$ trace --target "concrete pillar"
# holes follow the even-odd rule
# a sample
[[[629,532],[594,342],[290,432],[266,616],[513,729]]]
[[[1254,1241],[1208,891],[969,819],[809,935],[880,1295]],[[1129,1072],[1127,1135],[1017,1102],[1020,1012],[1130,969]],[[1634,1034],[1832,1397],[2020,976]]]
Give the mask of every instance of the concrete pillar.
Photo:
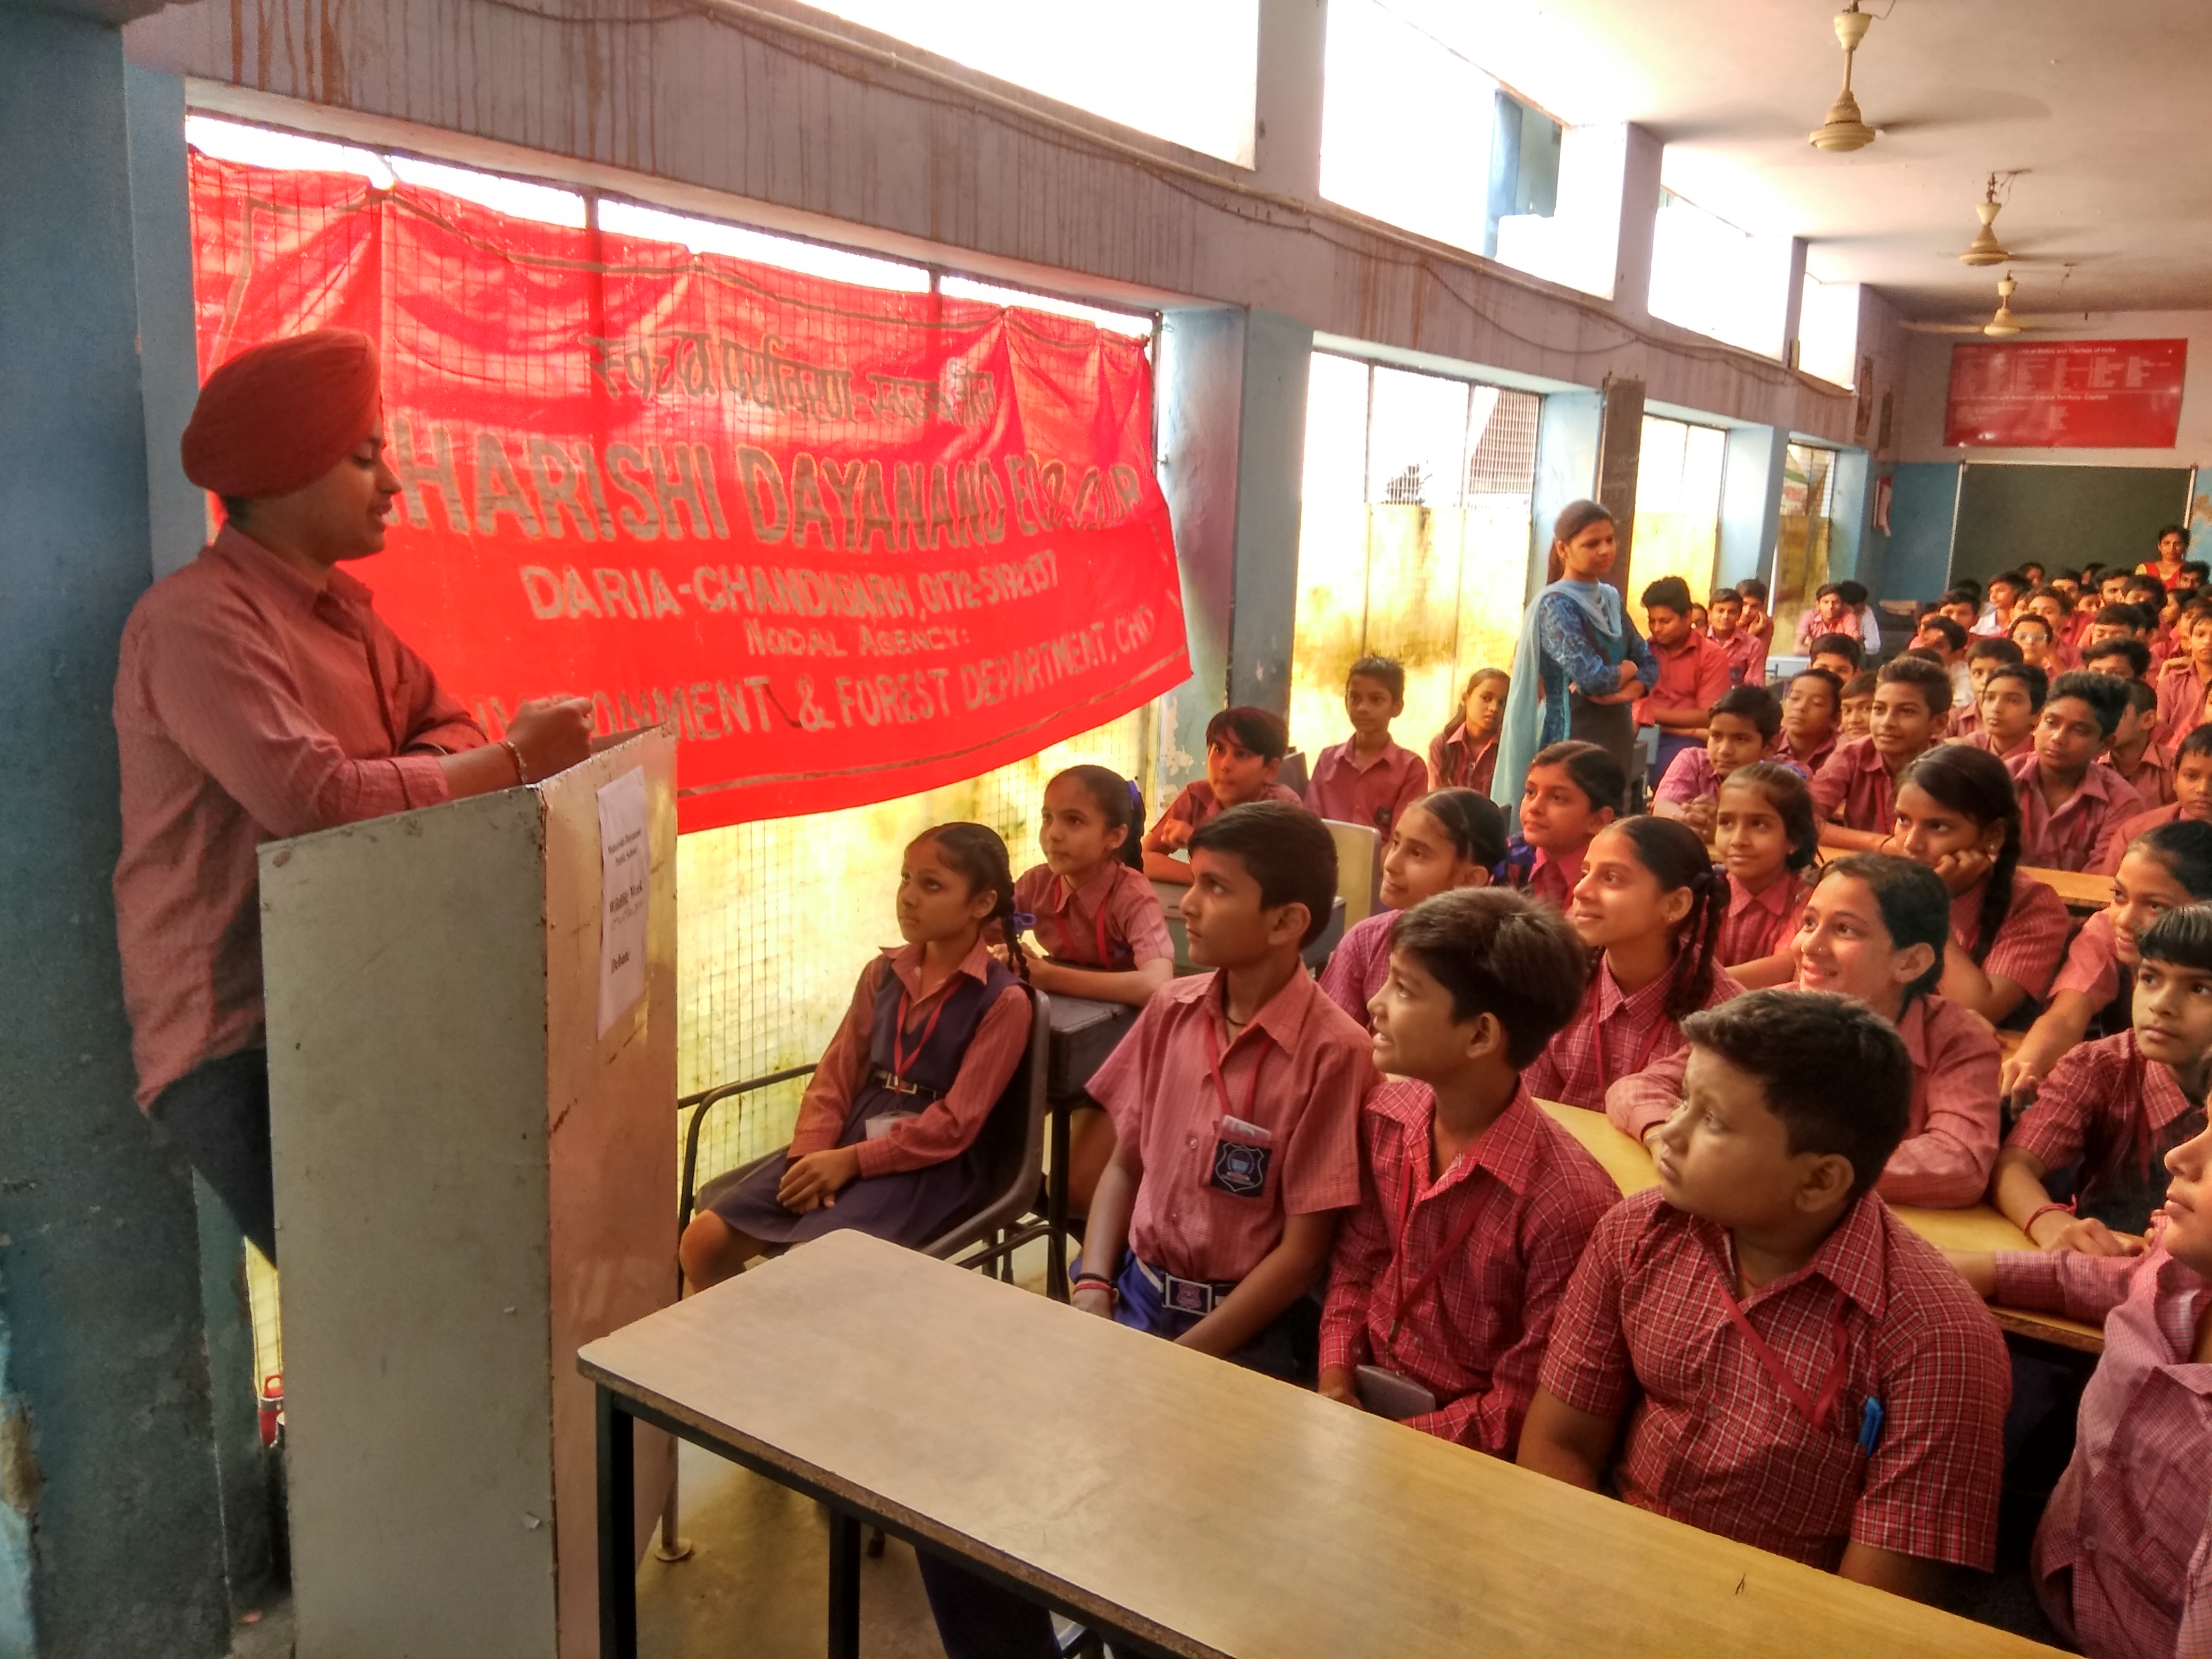
[[[1640,381],[1608,376],[1600,391],[1601,409],[1599,429],[1595,499],[1615,515],[1618,550],[1613,581],[1630,598],[1644,586],[1633,575],[1633,526],[1640,464],[1641,428],[1645,403],[1645,386]]]
[[[1790,240],[1784,270],[1785,289],[1781,334],[1778,354],[1783,362],[1795,366],[1797,360],[1797,343],[1801,336],[1802,305],[1808,244],[1804,238],[1793,238]]]
[[[1868,453],[1858,448],[1839,451],[1835,460],[1831,494],[1831,530],[1828,567],[1832,581],[1854,578],[1868,583],[1869,527],[1873,481]]]
[[[1547,582],[1553,526],[1560,511],[1575,501],[1594,497],[1597,486],[1599,441],[1603,399],[1597,392],[1578,392],[1547,394],[1541,404],[1532,495],[1531,557],[1528,591],[1532,595]]]
[[[1328,0],[1261,0],[1255,106],[1255,182],[1263,188],[1302,202],[1318,202]]]
[[[152,574],[156,580],[190,562],[208,538],[206,495],[182,475],[178,446],[198,391],[186,146],[184,140],[185,92],[182,78],[126,64],[125,85],[128,115],[141,392],[144,416]]]
[[[109,711],[119,630],[150,573],[146,428],[134,343],[138,331],[124,57],[117,28],[87,16],[0,5],[0,283],[11,319],[0,341],[0,865],[18,876],[0,888],[0,938],[8,992],[0,1003],[0,1322],[6,1361],[0,1420],[0,1644],[15,1655],[190,1659],[225,1650],[228,1628],[191,1188],[181,1161],[159,1148],[131,1101],[134,1077],[120,994],[110,880],[118,842],[118,779]]]
[[[1770,426],[1742,426],[1729,429],[1725,456],[1717,568],[1717,581],[1729,586],[1750,577],[1771,580],[1772,560],[1778,538],[1778,512],[1787,433]]]
[[[1156,812],[1173,789],[1202,772],[1206,723],[1228,700],[1230,641],[1236,562],[1238,421],[1242,407],[1247,313],[1224,307],[1170,311],[1163,319],[1156,382],[1159,477],[1171,514],[1181,574],[1192,678],[1161,698],[1156,774],[1147,786],[1148,804]]]
[[[1230,658],[1229,701],[1268,708],[1287,718],[1290,673],[1294,632],[1308,385],[1314,330],[1281,313],[1255,310],[1248,314],[1238,444],[1234,605]]]
[[[1615,308],[1637,319],[1648,317],[1650,279],[1664,143],[1644,128],[1630,124],[1623,131],[1619,228],[1612,295]]]

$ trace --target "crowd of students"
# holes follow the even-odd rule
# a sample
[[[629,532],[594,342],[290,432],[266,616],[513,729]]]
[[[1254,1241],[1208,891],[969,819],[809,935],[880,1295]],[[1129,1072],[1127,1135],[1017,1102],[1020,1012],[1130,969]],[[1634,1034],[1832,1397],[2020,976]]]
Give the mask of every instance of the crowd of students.
[[[1715,593],[1697,635],[1720,670],[1702,710],[1656,709],[1666,764],[1642,813],[1613,754],[1570,740],[1536,753],[1518,797],[1516,832],[1490,797],[1507,676],[1477,672],[1425,757],[1394,742],[1403,670],[1363,658],[1345,688],[1350,737],[1318,754],[1303,799],[1279,781],[1289,734],[1267,710],[1227,708],[1208,725],[1206,769],[1148,828],[1136,786],[1097,766],[1063,771],[1044,790],[1036,866],[1017,878],[1000,837],[977,824],[939,825],[907,848],[896,904],[903,947],[870,963],[803,1102],[789,1157],[720,1197],[686,1231],[683,1262],[697,1285],[834,1225],[919,1244],[976,1200],[975,1134],[1017,1066],[1032,1007],[1016,981],[1140,1009],[1078,1113],[1069,1188],[1084,1232],[1075,1306],[1641,1507],[1907,1595],[1935,1595],[1947,1568],[1992,1566],[2013,1373],[1983,1297],[2106,1321],[2106,1353],[2081,1404],[2078,1445],[2037,1534],[2034,1582],[2058,1631],[2100,1656],[2212,1653],[2212,1142],[2203,1109],[2212,1065],[2212,600],[2185,560],[2159,575],[2023,568],[1930,606],[1904,653],[1867,671],[1876,626],[1863,589],[1826,587],[1799,636],[1808,665],[1770,688],[1765,589]],[[951,1656],[1055,1652],[1043,1612],[928,1556],[924,1577]],[[1316,980],[1301,957],[1329,922],[1339,860],[1325,817],[1378,830],[1380,910],[1346,932]],[[2032,1249],[1949,1261],[1887,1208],[1990,1204],[2016,1222]],[[1658,1185],[1628,1199],[1539,1100],[1601,1113],[1650,1151]],[[2112,902],[2078,931],[2037,867],[2112,873]],[[1673,578],[1644,595],[1658,651],[1698,621]],[[1191,974],[1178,979],[1164,912],[1151,878],[1178,884]],[[2008,1059],[1996,1029],[2026,1028]]]

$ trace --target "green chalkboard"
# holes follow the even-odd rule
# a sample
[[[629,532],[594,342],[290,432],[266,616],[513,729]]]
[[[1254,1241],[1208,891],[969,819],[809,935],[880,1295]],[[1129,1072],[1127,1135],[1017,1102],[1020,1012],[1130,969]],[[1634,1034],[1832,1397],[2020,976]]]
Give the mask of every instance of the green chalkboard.
[[[2131,567],[2154,556],[2157,530],[2165,525],[2187,521],[2193,469],[1984,463],[1966,465],[1960,488],[1951,563],[1952,574],[1983,580],[2033,557],[2054,570],[2089,562]]]

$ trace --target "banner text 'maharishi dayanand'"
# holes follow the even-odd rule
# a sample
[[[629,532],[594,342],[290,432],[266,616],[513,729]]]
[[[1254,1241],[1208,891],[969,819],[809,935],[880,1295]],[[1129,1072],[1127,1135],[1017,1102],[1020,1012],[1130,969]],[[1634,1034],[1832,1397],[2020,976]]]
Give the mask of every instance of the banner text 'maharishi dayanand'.
[[[685,830],[878,800],[975,775],[1127,712],[1188,673],[1170,515],[1150,466],[1152,374],[1140,342],[1041,313],[846,285],[655,242],[537,223],[408,185],[381,192],[351,175],[269,172],[195,155],[191,184],[202,373],[258,341],[325,325],[359,327],[380,342],[389,456],[403,483],[386,553],[358,568],[384,614],[495,734],[523,698],[562,691],[591,696],[603,732],[671,720],[680,731],[679,817]]]

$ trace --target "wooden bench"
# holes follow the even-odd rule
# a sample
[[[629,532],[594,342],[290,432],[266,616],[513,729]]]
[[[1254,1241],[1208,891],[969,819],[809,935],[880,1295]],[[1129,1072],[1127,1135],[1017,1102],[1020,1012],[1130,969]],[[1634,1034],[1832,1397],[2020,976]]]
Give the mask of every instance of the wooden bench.
[[[2093,915],[2106,907],[2112,900],[2112,877],[2097,873],[2069,872],[2020,865],[2018,872],[2040,881],[2055,889],[2070,913],[2079,917]]]
[[[583,1347],[579,1367],[599,1389],[601,1659],[635,1659],[631,1424],[650,1422],[825,1504],[831,1512],[828,1644],[832,1659],[858,1659],[860,1528],[870,1522],[1085,1623],[1126,1654],[1235,1659],[1458,1659],[1473,1653],[1561,1659],[1620,1653],[1742,1659],[1787,1650],[1796,1659],[2019,1659],[2054,1650],[1570,1486],[996,1282],[853,1233],[836,1233]]]
[[[1650,1157],[1640,1142],[1615,1127],[1605,1113],[1547,1101],[1538,1103],[1594,1157],[1626,1194],[1641,1191],[1658,1183]],[[1893,1206],[1894,1213],[1917,1233],[1942,1248],[1966,1251],[2023,1250],[2033,1248],[2027,1236],[1992,1206],[1984,1205],[1953,1210]],[[1993,1307],[1991,1312],[2001,1329],[2031,1340],[2091,1354],[2102,1353],[2102,1328],[2054,1314]]]

